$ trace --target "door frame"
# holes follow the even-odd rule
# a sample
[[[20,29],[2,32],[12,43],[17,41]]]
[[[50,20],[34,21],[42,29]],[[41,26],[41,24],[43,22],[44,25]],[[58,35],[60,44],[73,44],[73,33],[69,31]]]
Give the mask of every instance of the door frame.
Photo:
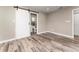
[[[74,12],[75,10],[79,10],[79,8],[76,8],[72,10],[72,35],[74,39],[75,31],[75,23],[74,16]]]
[[[37,35],[38,33],[38,13],[33,12],[29,12],[30,15],[32,13],[37,15]],[[31,23],[31,16],[29,16],[30,20],[30,25]],[[30,31],[31,33],[31,30]]]

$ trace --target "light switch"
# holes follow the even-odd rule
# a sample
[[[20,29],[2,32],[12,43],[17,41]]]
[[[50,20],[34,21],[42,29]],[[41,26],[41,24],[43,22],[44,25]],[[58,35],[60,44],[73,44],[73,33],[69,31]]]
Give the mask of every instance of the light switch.
[[[71,23],[71,21],[69,20],[64,21],[67,23]]]

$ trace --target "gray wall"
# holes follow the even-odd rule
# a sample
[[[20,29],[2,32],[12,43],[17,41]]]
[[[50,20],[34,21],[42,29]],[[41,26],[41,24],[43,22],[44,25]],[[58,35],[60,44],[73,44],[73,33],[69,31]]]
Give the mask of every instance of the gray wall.
[[[15,21],[15,11],[13,7],[6,7],[2,6],[4,7],[0,7],[0,40],[9,39],[14,37],[15,31],[15,23],[14,25]]]
[[[43,13],[39,13],[38,16],[38,33],[41,33],[46,32],[47,24],[46,26],[47,15]]]
[[[47,26],[47,31],[53,32],[66,35],[71,36],[72,36],[72,31],[73,33],[72,28],[72,10],[76,8],[79,8],[77,7],[64,7],[66,8],[62,8],[48,15]]]
[[[38,14],[38,33],[47,32],[45,31],[55,32],[60,34],[69,35],[67,36],[72,36],[72,10],[77,8],[79,7],[67,7],[60,9],[52,13],[48,14],[48,17],[47,14],[41,13]],[[15,9],[12,7],[0,7],[0,40],[2,40],[6,38],[7,39],[9,39],[15,37]]]

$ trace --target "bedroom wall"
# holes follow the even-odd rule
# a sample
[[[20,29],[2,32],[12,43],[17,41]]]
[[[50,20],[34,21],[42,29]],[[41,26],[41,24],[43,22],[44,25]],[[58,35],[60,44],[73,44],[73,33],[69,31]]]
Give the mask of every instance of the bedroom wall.
[[[10,39],[15,37],[15,22],[16,24],[15,20],[16,18],[15,9],[13,7],[9,6],[2,6],[4,7],[0,7],[0,41],[3,40]],[[46,14],[43,13],[39,13],[38,16],[38,33],[41,33],[46,31]]]
[[[77,7],[64,7],[66,8],[62,8],[54,12],[49,14],[48,16],[47,25],[47,31],[53,32],[65,35],[69,36],[73,36],[72,31],[73,33],[72,26],[72,10],[76,8],[79,8]]]
[[[0,40],[8,39],[13,38],[15,33],[14,34],[15,30],[15,24],[14,26],[15,18],[15,11],[13,7],[5,6],[1,7],[0,8]]]
[[[41,33],[46,32],[46,28],[47,24],[46,26],[47,15],[43,13],[39,13],[38,16],[38,33]]]
[[[49,14],[39,13],[38,16],[38,33],[40,33],[48,31],[57,33],[66,35],[71,36],[72,36],[72,9],[75,9],[79,7],[65,7],[67,8],[62,8],[58,10],[57,10],[54,12]],[[0,7],[0,16],[1,14],[0,19],[0,40],[3,39],[7,38],[8,39],[15,37],[15,9],[12,7]]]

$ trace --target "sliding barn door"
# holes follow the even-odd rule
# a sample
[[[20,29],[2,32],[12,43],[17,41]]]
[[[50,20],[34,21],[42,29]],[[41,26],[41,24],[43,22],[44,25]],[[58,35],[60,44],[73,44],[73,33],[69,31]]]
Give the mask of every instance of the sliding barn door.
[[[30,36],[30,32],[29,21],[30,21],[29,18],[29,12],[25,10],[19,9],[17,10],[16,11],[16,37],[26,36]]]

